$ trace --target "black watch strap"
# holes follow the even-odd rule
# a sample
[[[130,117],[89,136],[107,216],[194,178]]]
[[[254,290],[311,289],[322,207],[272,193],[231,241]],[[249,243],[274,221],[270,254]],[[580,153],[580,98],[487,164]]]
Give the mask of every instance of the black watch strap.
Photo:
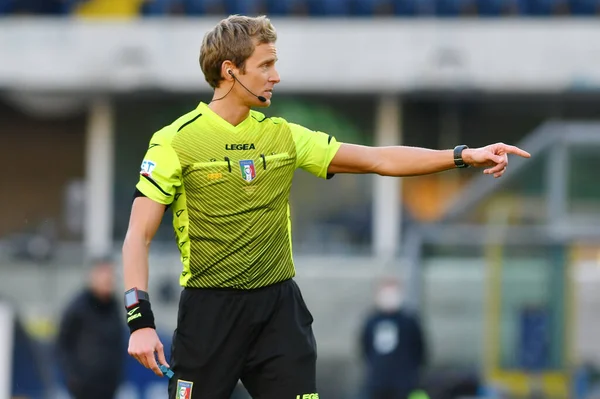
[[[468,146],[464,145],[459,145],[454,148],[453,155],[454,159],[454,163],[457,168],[466,168],[470,166],[466,163],[465,163],[462,157],[462,153],[464,150],[469,148]]]
[[[149,302],[149,295],[147,292],[138,289],[134,287],[129,290],[125,292],[124,296],[125,302],[125,307],[129,309],[139,304],[139,301],[142,300]]]

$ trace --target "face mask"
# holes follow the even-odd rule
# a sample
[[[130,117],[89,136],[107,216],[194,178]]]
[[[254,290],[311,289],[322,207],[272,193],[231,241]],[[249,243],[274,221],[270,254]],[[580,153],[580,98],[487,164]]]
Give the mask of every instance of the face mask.
[[[376,299],[377,305],[381,310],[386,311],[394,311],[399,309],[402,303],[403,298],[401,292],[397,288],[391,287],[387,287],[380,290],[378,294]]]

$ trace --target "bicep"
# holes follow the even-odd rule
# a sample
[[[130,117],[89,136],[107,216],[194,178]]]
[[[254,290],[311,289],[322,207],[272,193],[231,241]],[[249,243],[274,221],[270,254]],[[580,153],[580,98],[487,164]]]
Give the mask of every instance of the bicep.
[[[126,240],[133,237],[143,238],[146,243],[150,242],[156,233],[159,227],[166,209],[166,205],[160,203],[146,197],[137,197],[133,202]]]
[[[372,173],[377,170],[382,161],[382,160],[377,154],[376,147],[371,147],[359,145],[342,143],[339,149],[331,161],[327,172],[331,174],[342,173]]]

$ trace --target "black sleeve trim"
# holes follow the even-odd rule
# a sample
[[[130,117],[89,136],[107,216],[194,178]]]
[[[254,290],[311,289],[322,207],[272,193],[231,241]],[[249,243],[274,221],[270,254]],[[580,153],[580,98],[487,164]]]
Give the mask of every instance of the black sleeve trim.
[[[147,196],[136,188],[136,189],[133,196],[133,200],[137,199],[135,198],[143,197],[147,198]],[[166,212],[168,208],[169,208],[171,204],[170,204],[166,206],[165,211]]]
[[[328,173],[326,177],[327,180],[331,179],[336,175],[334,174],[330,174]],[[328,137],[328,145],[330,144],[333,137],[330,134]]]
[[[172,195],[168,193],[163,190],[153,179],[148,176],[144,175],[140,175],[143,177],[147,180],[157,188],[165,195],[167,196],[171,196]]]
[[[198,114],[198,115],[189,121],[183,124],[177,131],[178,132],[180,131],[188,125],[192,123],[197,119],[202,116],[202,114]]]
[[[134,200],[139,197],[146,197],[146,195],[140,191],[136,187],[136,189],[133,196],[133,200]]]

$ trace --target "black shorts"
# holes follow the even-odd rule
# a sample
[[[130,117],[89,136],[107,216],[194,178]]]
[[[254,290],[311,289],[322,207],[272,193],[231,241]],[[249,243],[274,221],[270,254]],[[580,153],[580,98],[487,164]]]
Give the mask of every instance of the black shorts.
[[[180,298],[177,328],[174,334],[170,362],[174,375],[169,384],[169,399],[229,399],[236,385],[240,380],[254,399],[293,399],[306,397],[318,398],[316,387],[316,344],[312,329],[313,318],[306,306],[298,287],[292,279],[271,286],[253,290],[213,289],[184,288]]]

